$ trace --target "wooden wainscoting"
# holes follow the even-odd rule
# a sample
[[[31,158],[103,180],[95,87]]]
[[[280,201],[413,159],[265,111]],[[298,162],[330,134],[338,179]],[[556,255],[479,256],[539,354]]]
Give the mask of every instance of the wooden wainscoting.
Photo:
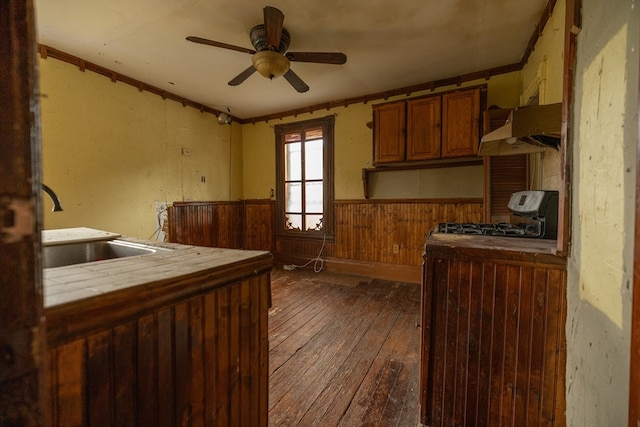
[[[345,201],[336,203],[336,258],[365,261],[387,264],[421,266],[423,247],[427,235],[441,222],[481,222],[483,205],[481,199],[465,200],[449,200],[438,199],[432,200],[398,201],[379,200],[375,201]],[[394,250],[394,245],[398,245],[396,254]]]
[[[432,200],[344,200],[335,202],[335,240],[325,242],[321,257],[326,260],[324,265],[327,269],[346,273],[372,275],[378,278],[416,283],[420,282],[420,267],[422,262],[423,246],[427,236],[440,222],[482,222],[483,214],[483,199],[434,199]],[[294,262],[298,264],[303,261],[318,256],[323,243],[322,241],[277,236],[276,241],[276,260],[285,263]]]
[[[275,236],[275,202],[271,200],[250,200],[231,202],[175,202],[169,213],[170,228],[169,233],[171,242],[197,245],[236,248],[268,250],[272,251],[277,262],[301,265],[321,254],[325,268],[346,273],[372,275],[385,279],[419,283],[423,249],[426,237],[440,222],[483,222],[483,199],[422,199],[418,200],[341,200],[335,202],[335,238],[325,240]]]
[[[243,248],[247,249],[266,250],[273,251],[275,246],[274,232],[275,228],[275,201],[269,200],[244,200],[243,204],[244,230],[243,228],[244,240]]]
[[[231,248],[239,248],[242,244],[242,206],[240,202],[174,202],[169,211],[170,230],[169,235],[169,242],[180,243],[201,246]]]
[[[215,202],[174,202],[173,206],[169,208],[169,242],[201,246],[272,251],[274,246],[274,235],[275,203],[270,200],[245,200],[243,201]]]

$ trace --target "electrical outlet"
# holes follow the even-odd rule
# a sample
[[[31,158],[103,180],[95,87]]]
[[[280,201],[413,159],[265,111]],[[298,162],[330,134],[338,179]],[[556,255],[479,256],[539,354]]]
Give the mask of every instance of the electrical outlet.
[[[398,254],[399,252],[399,246],[398,244],[394,244],[392,248],[392,250],[394,254]]]
[[[183,146],[181,151],[184,156],[191,156],[192,152],[192,150],[191,149]]]

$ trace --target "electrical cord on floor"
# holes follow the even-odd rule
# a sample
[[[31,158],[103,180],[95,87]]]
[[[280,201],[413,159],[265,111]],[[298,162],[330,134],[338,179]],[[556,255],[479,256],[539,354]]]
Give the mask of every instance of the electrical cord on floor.
[[[313,262],[314,264],[313,268],[315,273],[319,273],[323,269],[324,261],[321,257],[321,255],[324,249],[325,245],[326,237],[326,233],[323,236],[323,242],[320,250],[317,256],[306,263],[307,264],[301,265],[289,264],[283,266],[283,269],[290,271],[294,270],[297,268],[303,268],[309,265]]]

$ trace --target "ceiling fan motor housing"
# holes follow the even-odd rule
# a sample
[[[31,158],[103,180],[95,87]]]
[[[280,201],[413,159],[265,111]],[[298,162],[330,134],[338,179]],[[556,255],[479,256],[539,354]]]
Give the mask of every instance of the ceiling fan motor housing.
[[[252,28],[249,33],[251,42],[257,52],[268,50],[276,50],[271,47],[267,40],[266,35],[265,28],[264,24],[259,24]],[[280,42],[277,51],[283,54],[287,51],[290,41],[290,35],[288,31],[283,28],[281,33]]]

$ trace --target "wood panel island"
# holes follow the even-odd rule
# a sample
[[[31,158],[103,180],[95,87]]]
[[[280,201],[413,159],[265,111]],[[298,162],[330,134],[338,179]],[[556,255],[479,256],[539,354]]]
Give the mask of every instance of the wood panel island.
[[[46,376],[49,393],[49,418],[54,426],[112,425],[167,426],[183,425],[196,426],[267,426],[268,360],[267,312],[270,305],[270,273],[272,269],[272,255],[268,252],[198,247],[157,242],[141,242],[171,249],[151,254],[43,269],[44,298],[47,329],[47,365]]]
[[[566,313],[566,258],[556,254],[556,240],[550,240],[432,233],[425,243],[422,289],[422,331],[420,389],[421,423],[428,426],[495,426],[506,425],[525,426],[532,425],[565,426],[565,371],[566,349],[565,329]]]

